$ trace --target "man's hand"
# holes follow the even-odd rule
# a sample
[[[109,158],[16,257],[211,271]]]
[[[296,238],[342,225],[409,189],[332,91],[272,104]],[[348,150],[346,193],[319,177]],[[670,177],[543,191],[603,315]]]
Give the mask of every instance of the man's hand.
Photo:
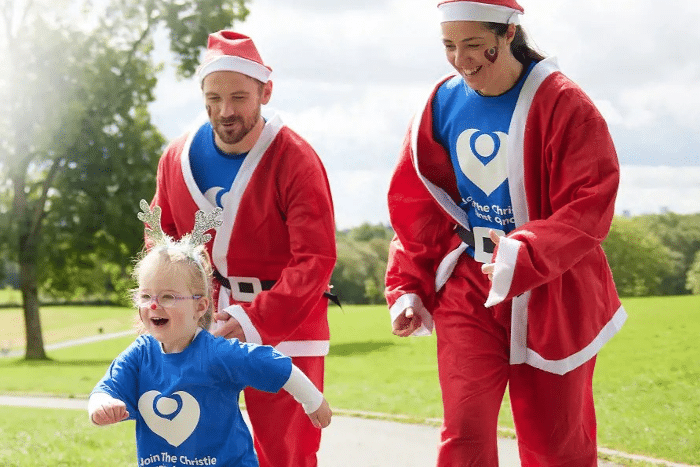
[[[422,320],[419,315],[415,313],[413,307],[407,307],[402,314],[397,317],[392,324],[392,333],[400,337],[405,337],[409,336],[421,326]]]
[[[495,263],[486,263],[481,266],[481,270],[484,274],[488,275],[489,281],[493,281],[493,277],[495,268]],[[492,230],[489,231],[489,236],[496,246],[498,246],[500,242],[500,237]]]
[[[245,335],[239,321],[232,317],[227,313],[215,313],[214,316],[215,321],[212,325],[212,335],[217,336],[222,336],[229,340],[235,338],[242,342],[246,342]]]

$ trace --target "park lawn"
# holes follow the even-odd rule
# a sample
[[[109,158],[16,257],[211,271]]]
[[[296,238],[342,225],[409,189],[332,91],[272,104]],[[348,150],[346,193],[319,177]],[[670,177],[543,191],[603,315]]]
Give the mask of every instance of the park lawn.
[[[700,464],[700,356],[696,340],[700,333],[700,296],[623,299],[629,318],[622,331],[603,349],[598,358],[594,387],[599,426],[599,445],[612,449],[692,464]],[[390,335],[388,312],[384,306],[345,306],[343,311],[333,306],[329,312],[332,336],[331,350],[328,357],[325,394],[332,406],[338,409],[405,415],[418,420],[439,419],[442,414],[436,366],[435,337],[401,339]],[[134,339],[123,338],[50,352],[51,362],[25,362],[21,360],[0,359],[0,392],[37,394],[44,393],[85,398],[112,359]],[[512,428],[512,420],[506,398],[499,420],[500,425]]]
[[[90,424],[86,412],[73,410],[33,409],[9,407],[0,407],[0,465],[6,467],[90,466],[133,466],[136,461],[134,422],[129,421],[106,427],[96,427]]]
[[[77,338],[95,335],[102,332],[107,333],[122,331],[133,327],[136,316],[136,311],[124,307],[94,306],[49,306],[42,307],[40,315],[42,324],[44,343],[51,344]],[[20,308],[0,308],[0,346],[12,349],[24,348],[25,334],[23,313]]]
[[[20,290],[14,289],[9,286],[0,289],[0,305],[8,305],[10,304],[19,306],[22,302],[22,294]]]
[[[700,344],[700,296],[631,298],[624,299],[623,303],[629,316],[625,326],[604,348],[598,358],[594,386],[600,444],[609,448],[697,465],[700,465]]]

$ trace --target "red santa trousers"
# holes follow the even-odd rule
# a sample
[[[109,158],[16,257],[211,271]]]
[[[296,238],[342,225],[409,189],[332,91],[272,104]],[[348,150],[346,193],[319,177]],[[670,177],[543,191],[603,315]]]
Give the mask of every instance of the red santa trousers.
[[[316,454],[320,446],[321,430],[313,426],[303,408],[290,394],[283,390],[276,393],[269,393],[246,387],[244,391],[246,407],[252,426],[255,449],[258,455],[260,467],[317,467]],[[319,391],[323,392],[324,367],[324,357],[293,357],[292,361],[312,381]]]
[[[510,322],[509,306],[505,304],[490,308],[484,308],[488,283],[475,261],[465,258],[437,297],[438,305],[433,315],[437,336],[439,378],[442,392],[444,415],[437,467],[498,466],[497,441],[497,418],[505,390],[508,385],[522,466],[597,466],[596,424],[592,390],[594,358],[564,375],[552,374],[524,364],[514,365],[509,364]]]

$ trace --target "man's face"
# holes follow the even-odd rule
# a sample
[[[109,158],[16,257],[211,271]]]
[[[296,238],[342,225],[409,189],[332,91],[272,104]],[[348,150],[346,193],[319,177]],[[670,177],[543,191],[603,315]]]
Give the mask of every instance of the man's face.
[[[253,137],[252,131],[261,121],[261,106],[269,101],[271,87],[243,74],[230,71],[217,71],[206,76],[203,82],[203,91],[207,113],[215,133],[215,140],[220,149],[228,153],[236,153],[245,152],[250,149],[257,139],[257,134],[252,142],[247,140]]]

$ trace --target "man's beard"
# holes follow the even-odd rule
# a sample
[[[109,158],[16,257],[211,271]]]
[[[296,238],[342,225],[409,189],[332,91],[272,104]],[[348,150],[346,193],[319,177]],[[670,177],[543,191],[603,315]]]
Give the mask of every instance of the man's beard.
[[[233,116],[235,117],[217,119],[213,127],[220,140],[225,144],[230,145],[236,144],[243,140],[252,130],[257,123],[260,117],[260,111],[258,110],[249,120],[241,116]],[[235,123],[235,127],[226,128],[222,125]]]

